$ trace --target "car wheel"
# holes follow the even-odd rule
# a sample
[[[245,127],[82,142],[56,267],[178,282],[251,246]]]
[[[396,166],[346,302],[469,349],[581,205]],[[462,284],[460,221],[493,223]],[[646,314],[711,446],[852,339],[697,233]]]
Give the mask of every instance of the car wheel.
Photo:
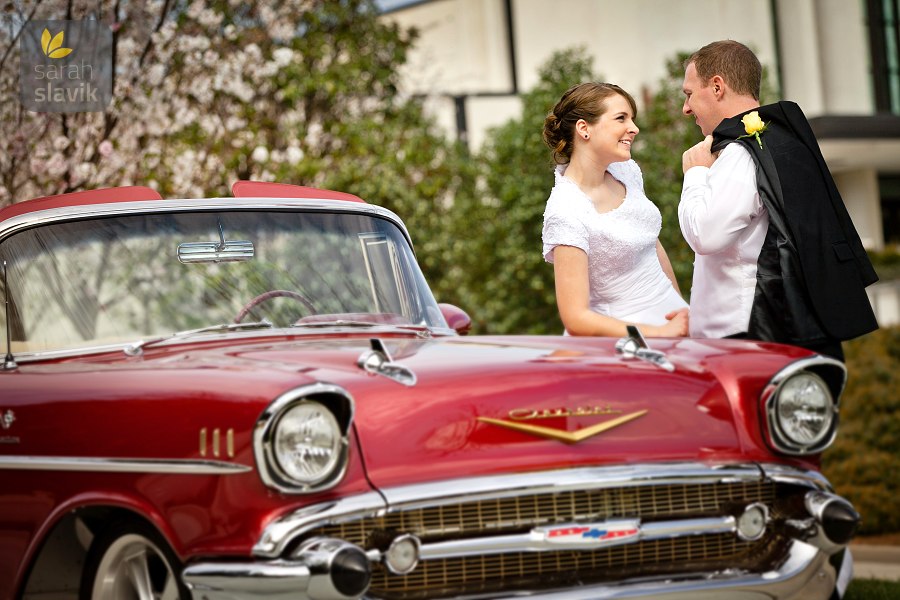
[[[97,534],[88,551],[82,576],[80,600],[183,600],[190,597],[180,582],[181,565],[174,553],[162,537],[150,526],[137,522],[115,522]]]

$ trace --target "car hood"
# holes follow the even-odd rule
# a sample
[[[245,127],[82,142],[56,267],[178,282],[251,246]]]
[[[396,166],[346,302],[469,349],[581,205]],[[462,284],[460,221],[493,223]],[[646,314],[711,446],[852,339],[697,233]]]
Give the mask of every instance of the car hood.
[[[371,342],[365,339],[321,342],[314,348],[288,344],[246,352],[242,357],[280,364],[301,362],[309,375],[344,387],[355,400],[355,426],[369,480],[378,487],[495,473],[648,461],[765,459],[768,455],[758,433],[758,398],[771,375],[806,351],[760,343],[689,340],[652,340],[653,347],[665,352],[676,368],[671,372],[642,360],[624,358],[614,350],[615,339],[520,336],[422,339],[380,338],[396,363],[409,369],[417,377],[415,385],[404,385],[383,376],[367,374],[356,363]]]
[[[567,467],[655,461],[765,460],[767,452],[758,432],[758,397],[771,376],[785,365],[810,353],[796,348],[744,341],[650,340],[653,347],[664,352],[676,367],[672,373],[642,360],[624,358],[614,350],[615,339],[559,337],[449,337],[425,339],[407,334],[385,333],[379,338],[396,362],[416,375],[414,386],[363,371],[358,358],[373,346],[370,338],[355,332],[345,336],[249,337],[232,336],[214,341],[148,349],[143,357],[129,360],[100,358],[22,367],[43,379],[53,374],[66,384],[52,387],[59,399],[136,397],[140,410],[152,411],[153,399],[178,398],[200,414],[223,416],[210,419],[210,427],[236,427],[236,442],[249,441],[249,429],[269,402],[289,389],[319,381],[342,386],[354,400],[354,427],[369,482],[379,487],[418,483],[440,479]],[[22,394],[30,397],[28,379],[19,379]],[[232,407],[223,413],[221,403],[226,402]]]

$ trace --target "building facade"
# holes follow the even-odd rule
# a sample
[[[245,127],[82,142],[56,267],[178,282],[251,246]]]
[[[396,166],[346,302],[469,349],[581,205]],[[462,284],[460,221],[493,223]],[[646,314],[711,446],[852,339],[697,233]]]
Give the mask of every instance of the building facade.
[[[487,129],[517,116],[520,110],[519,94],[537,84],[539,67],[556,51],[583,46],[594,59],[594,68],[607,80],[633,91],[653,89],[665,75],[665,63],[679,52],[691,52],[716,39],[736,39],[754,48],[784,98],[798,102],[810,119],[826,159],[865,246],[875,251],[900,242],[900,0],[589,0],[427,0],[415,2],[396,0],[385,5],[384,18],[418,29],[421,35],[402,76],[406,91],[428,97],[430,109],[450,135],[457,135],[476,150],[483,143]],[[883,282],[870,288],[870,296],[882,325],[900,322],[899,283]]]

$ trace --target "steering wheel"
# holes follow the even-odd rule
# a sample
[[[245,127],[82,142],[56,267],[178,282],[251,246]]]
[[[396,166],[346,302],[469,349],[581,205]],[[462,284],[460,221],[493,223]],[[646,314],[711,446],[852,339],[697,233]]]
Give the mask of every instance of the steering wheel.
[[[260,304],[271,299],[279,297],[286,297],[296,300],[305,306],[306,309],[312,314],[317,314],[317,311],[311,301],[303,295],[297,292],[288,290],[270,290],[259,295],[250,300],[239,312],[234,319],[234,323],[240,323],[249,313],[254,308]]]

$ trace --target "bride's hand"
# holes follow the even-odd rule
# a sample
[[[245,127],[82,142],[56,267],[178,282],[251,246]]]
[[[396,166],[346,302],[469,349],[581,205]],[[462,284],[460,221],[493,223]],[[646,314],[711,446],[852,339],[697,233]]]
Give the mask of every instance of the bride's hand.
[[[659,337],[683,337],[688,335],[689,316],[689,312],[687,308],[683,308],[669,313],[665,316],[668,322],[659,328]]]

